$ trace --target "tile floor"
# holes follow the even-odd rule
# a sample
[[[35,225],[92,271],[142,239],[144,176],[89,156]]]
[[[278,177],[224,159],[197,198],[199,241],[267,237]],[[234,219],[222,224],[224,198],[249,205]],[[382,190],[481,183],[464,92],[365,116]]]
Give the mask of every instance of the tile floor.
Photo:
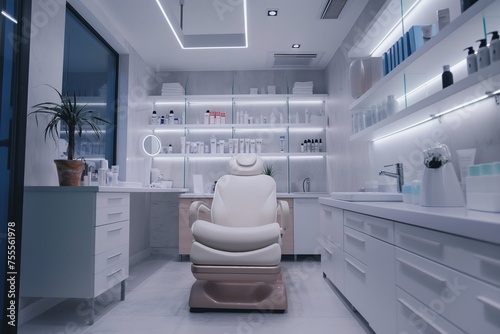
[[[125,301],[119,301],[119,289],[114,288],[98,297],[96,301],[96,320],[93,326],[87,326],[88,307],[85,300],[70,299],[65,301],[38,317],[26,323],[20,327],[19,333],[55,334],[76,333],[96,334],[101,333],[114,334],[121,333],[174,334],[211,333],[223,334],[308,333],[369,334],[373,333],[359,316],[351,311],[346,303],[323,277],[319,261],[283,261],[282,266],[283,276],[286,283],[289,302],[289,309],[284,313],[262,313],[257,311],[241,312],[216,312],[190,313],[187,303],[191,284],[195,281],[190,271],[190,262],[179,262],[176,257],[157,257],[153,256],[131,269],[126,289],[127,293]]]

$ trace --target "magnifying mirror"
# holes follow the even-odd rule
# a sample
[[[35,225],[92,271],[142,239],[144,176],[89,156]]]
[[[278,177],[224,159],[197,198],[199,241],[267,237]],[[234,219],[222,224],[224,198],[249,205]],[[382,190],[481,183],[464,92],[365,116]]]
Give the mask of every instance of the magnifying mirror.
[[[144,153],[145,154],[150,157],[154,157],[160,153],[162,148],[160,139],[155,135],[151,134],[145,136],[142,141],[142,149]]]

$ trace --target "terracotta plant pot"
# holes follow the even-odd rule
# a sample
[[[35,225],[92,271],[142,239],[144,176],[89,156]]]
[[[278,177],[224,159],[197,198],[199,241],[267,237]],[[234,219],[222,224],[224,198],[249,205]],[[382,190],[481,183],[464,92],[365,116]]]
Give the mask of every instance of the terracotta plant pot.
[[[84,167],[84,160],[54,160],[55,164],[56,164],[59,181],[59,186],[79,186]]]

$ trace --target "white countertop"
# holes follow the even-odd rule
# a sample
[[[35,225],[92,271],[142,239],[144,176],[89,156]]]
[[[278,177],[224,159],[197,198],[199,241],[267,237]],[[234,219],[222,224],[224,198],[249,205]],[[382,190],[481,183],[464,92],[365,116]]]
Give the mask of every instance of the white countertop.
[[[338,200],[326,197],[321,197],[318,201],[322,204],[360,213],[395,221],[431,229],[498,244],[500,244],[500,213],[493,213],[470,210],[464,207],[426,207],[398,202],[353,202]]]
[[[77,192],[100,192],[133,193],[158,193],[182,193],[190,190],[186,188],[161,188],[139,187],[126,187],[98,186],[78,186],[74,187],[68,186],[28,186],[24,187],[25,191],[29,191],[33,192],[44,191]]]
[[[314,192],[297,192],[295,193],[277,193],[277,198],[317,198],[328,195],[328,193],[324,192],[326,193],[320,192],[322,193]],[[180,195],[181,198],[213,198],[213,194],[209,193],[203,194],[185,193]]]

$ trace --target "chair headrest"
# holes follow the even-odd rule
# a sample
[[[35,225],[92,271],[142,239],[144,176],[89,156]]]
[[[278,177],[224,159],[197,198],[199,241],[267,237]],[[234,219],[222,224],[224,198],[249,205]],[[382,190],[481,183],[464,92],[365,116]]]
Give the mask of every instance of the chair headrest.
[[[261,174],[263,170],[263,162],[261,158],[254,154],[240,154],[235,156],[230,160],[229,165],[229,170],[232,175],[248,176]]]

